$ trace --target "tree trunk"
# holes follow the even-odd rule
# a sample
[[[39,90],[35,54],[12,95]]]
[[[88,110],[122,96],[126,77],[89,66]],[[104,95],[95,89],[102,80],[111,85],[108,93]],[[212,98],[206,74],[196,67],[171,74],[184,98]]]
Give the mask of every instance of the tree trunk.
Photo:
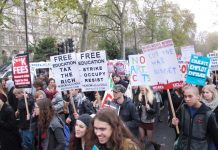
[[[81,41],[81,49],[80,50],[81,52],[86,51],[87,39],[88,24],[88,14],[85,12],[84,11],[83,18],[83,27]]]
[[[121,37],[120,42],[120,49],[122,52],[123,60],[125,60],[125,40],[124,29],[123,24],[124,26],[123,21],[121,21],[120,28],[120,39]]]

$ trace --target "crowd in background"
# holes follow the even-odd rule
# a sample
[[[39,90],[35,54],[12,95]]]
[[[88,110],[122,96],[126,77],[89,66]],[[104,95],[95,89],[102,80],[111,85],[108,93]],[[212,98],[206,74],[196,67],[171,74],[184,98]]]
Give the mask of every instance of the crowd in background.
[[[42,77],[36,78],[33,84],[33,93],[27,93],[22,89],[15,88],[12,78],[2,79],[0,86],[0,150],[7,150],[80,150],[139,150],[144,149],[152,145],[155,150],[161,149],[161,147],[165,145],[153,140],[153,132],[155,129],[154,122],[162,122],[161,111],[163,108],[168,106],[169,122],[169,127],[175,128],[176,141],[180,140],[180,145],[184,150],[192,148],[193,150],[204,149],[213,148],[218,149],[218,99],[216,87],[210,79],[204,87],[186,86],[183,88],[171,89],[171,94],[173,105],[176,115],[174,116],[169,106],[167,92],[164,90],[152,90],[151,87],[145,85],[132,87],[132,98],[126,96],[125,93],[129,83],[128,78],[113,74],[114,87],[113,88],[113,100],[110,105],[118,106],[116,111],[111,107],[102,108],[102,102],[104,95],[104,91],[81,92],[81,89],[74,89],[62,92],[57,90],[55,80],[51,78],[49,79]],[[176,131],[176,125],[181,130],[180,135]],[[27,103],[24,102],[27,98]]]

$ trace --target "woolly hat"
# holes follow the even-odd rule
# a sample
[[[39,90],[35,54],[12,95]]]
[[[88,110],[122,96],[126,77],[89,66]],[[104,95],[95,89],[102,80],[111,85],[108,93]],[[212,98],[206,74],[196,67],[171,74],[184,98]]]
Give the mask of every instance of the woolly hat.
[[[125,93],[126,92],[126,88],[124,86],[120,84],[116,84],[115,86],[114,84],[113,91],[118,92],[118,91],[122,93]]]
[[[91,122],[92,117],[90,115],[86,114],[81,114],[83,115],[80,115],[78,119],[76,119],[82,122],[87,126],[85,127],[89,127]]]

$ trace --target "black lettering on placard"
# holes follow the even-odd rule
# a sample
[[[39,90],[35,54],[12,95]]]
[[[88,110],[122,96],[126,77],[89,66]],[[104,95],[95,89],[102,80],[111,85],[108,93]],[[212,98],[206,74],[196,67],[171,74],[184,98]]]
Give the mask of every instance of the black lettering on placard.
[[[100,52],[93,52],[89,53],[82,53],[81,55],[81,59],[85,59],[83,58],[88,59],[100,58]]]
[[[90,82],[88,83],[93,82],[99,82],[103,81],[103,78],[88,78],[90,79],[85,79],[85,82]]]
[[[68,67],[64,68],[60,68],[61,72],[70,71],[71,71],[71,67]]]
[[[55,56],[54,59],[55,62],[59,61],[63,61],[72,60],[72,58],[71,54],[67,55],[63,55]]]
[[[76,78],[71,78],[73,79],[63,79],[61,80],[61,84],[67,84],[71,83],[76,82],[75,79]]]
[[[103,63],[106,61],[103,59],[99,59],[97,60],[92,60],[82,61],[78,61],[78,64],[81,65],[85,65],[94,64]]]
[[[102,70],[102,66],[98,66],[96,67],[85,67],[84,66],[83,71],[101,71]]]
[[[65,73],[61,74],[61,78],[73,77],[73,76],[72,72],[68,72],[70,73]]]
[[[97,76],[105,76],[105,72],[94,72],[90,73],[84,73],[84,77]]]

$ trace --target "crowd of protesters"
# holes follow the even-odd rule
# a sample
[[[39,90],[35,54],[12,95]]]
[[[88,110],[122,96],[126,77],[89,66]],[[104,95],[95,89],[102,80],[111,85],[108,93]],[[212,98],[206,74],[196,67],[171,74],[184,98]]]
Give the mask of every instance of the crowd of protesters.
[[[125,95],[129,82],[128,79],[115,74],[112,76],[114,81],[113,94],[113,99],[109,105],[118,106],[119,110],[116,110],[111,107],[102,108],[102,101],[104,97],[104,91],[83,92],[81,89],[73,89],[61,92],[56,89],[56,84],[54,79],[36,78],[33,84],[34,89],[32,93],[26,93],[24,89],[19,89],[15,88],[13,80],[10,78],[2,80],[0,86],[0,150],[93,150],[143,150],[152,145],[155,150],[159,150],[164,145],[153,140],[153,132],[155,129],[154,123],[164,121],[161,118],[161,108],[167,107],[167,97],[166,91],[153,91],[151,87],[145,85],[136,87],[132,87],[132,98]],[[176,144],[183,150],[213,150],[218,149],[218,98],[216,86],[209,82],[204,87],[186,86],[185,87],[171,90],[171,96],[176,115],[174,117],[170,106],[168,111],[169,117],[169,126],[175,128],[176,140]],[[70,133],[70,139],[67,139],[67,128]],[[180,128],[180,133],[177,133],[176,126]]]

